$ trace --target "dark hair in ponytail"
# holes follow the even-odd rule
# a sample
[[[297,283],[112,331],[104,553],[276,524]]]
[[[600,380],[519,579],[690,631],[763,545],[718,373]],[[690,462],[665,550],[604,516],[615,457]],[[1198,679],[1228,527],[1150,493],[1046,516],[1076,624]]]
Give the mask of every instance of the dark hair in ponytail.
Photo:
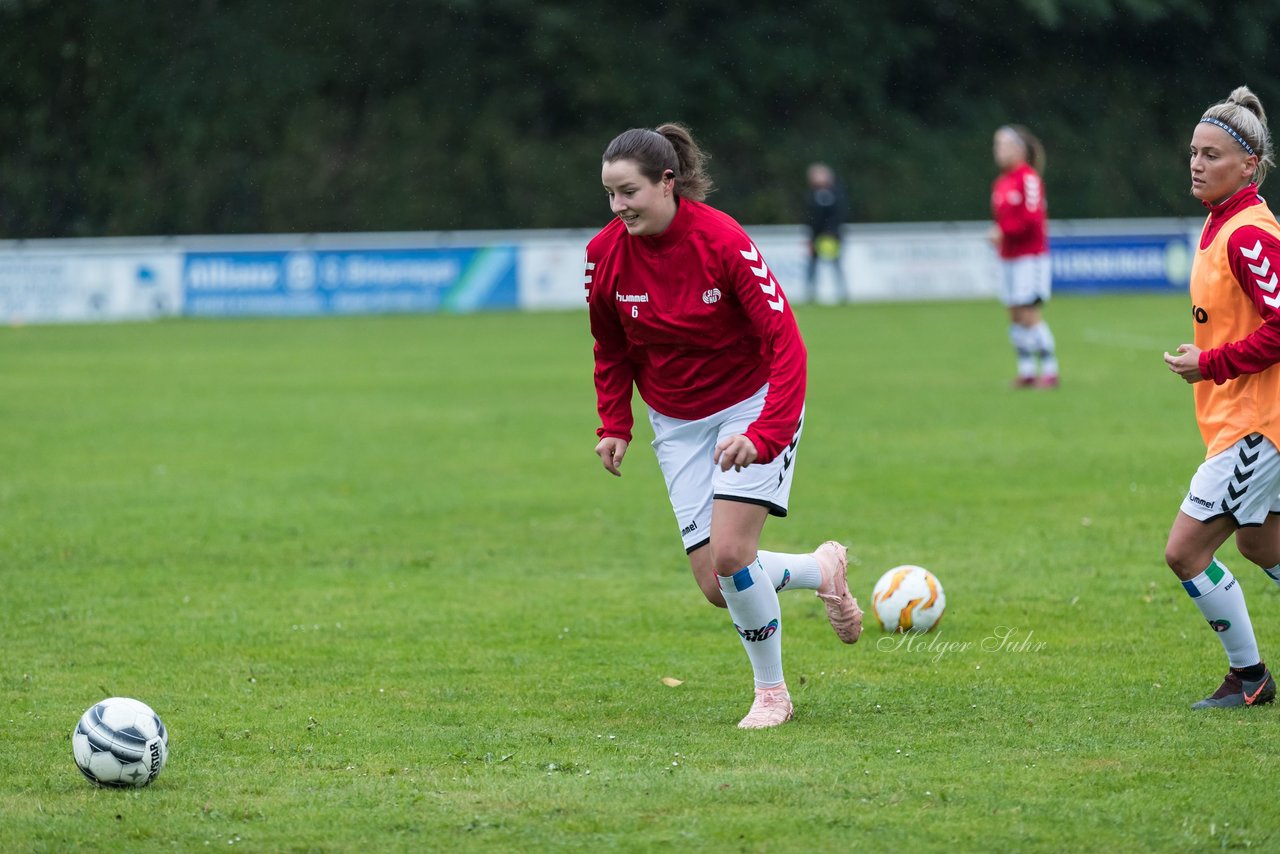
[[[687,127],[677,123],[666,123],[653,130],[641,128],[629,129],[611,140],[601,159],[606,163],[622,160],[633,160],[643,175],[655,184],[669,171],[675,179],[675,193],[681,197],[701,202],[715,187],[704,167],[709,157],[696,143]]]

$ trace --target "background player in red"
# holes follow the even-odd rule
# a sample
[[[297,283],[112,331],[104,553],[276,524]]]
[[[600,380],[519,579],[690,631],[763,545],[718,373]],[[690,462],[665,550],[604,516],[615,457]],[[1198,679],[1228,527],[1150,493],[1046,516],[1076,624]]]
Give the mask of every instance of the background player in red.
[[[1208,449],[1171,528],[1166,548],[1166,561],[1222,643],[1230,668],[1220,688],[1192,708],[1225,707],[1269,703],[1275,697],[1276,683],[1261,660],[1241,584],[1214,554],[1233,532],[1240,552],[1280,585],[1280,373],[1280,226],[1257,191],[1274,161],[1264,109],[1248,87],[1239,87],[1224,101],[1209,107],[1197,124],[1190,143],[1191,193],[1210,209],[1193,262],[1190,287],[1195,343],[1179,345],[1177,355],[1163,354],[1167,367],[1193,385],[1197,421]]]
[[[1047,231],[1047,207],[1041,175],[1044,167],[1044,150],[1039,140],[1024,127],[1017,125],[1004,125],[995,132],[993,144],[994,159],[1001,172],[993,183],[991,201],[994,222],[988,234],[1000,257],[1002,300],[1008,309],[1011,323],[1009,333],[1017,358],[1015,387],[1057,387],[1059,380],[1054,337],[1042,314],[1042,308],[1051,296],[1051,278]]]
[[[831,540],[811,554],[781,554],[759,550],[760,535],[768,515],[785,516],[804,417],[807,354],[786,296],[760,253],[736,221],[701,201],[711,188],[703,153],[684,126],[668,123],[656,129],[630,129],[611,141],[602,158],[602,181],[615,218],[587,244],[585,280],[595,355],[595,383],[601,424],[596,450],[606,471],[618,476],[632,436],[632,387],[648,405],[656,452],[693,574],[708,602],[727,609],[752,665],[756,688],[753,706],[738,726],[755,729],[778,725],[792,718],[792,704],[782,673],[779,592],[792,588],[815,589],[839,638],[853,644],[861,632],[861,612],[848,590],[846,548]]]

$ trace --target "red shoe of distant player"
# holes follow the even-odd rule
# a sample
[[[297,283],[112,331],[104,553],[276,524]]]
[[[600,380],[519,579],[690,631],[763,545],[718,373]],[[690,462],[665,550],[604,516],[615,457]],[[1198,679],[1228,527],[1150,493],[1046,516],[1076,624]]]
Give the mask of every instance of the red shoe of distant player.
[[[1043,389],[1055,389],[1059,387],[1059,378],[1056,374],[1040,376],[1035,382],[1035,387]]]
[[[1011,388],[1018,389],[1029,389],[1036,387],[1037,379],[1033,376],[1020,376],[1011,381]]]

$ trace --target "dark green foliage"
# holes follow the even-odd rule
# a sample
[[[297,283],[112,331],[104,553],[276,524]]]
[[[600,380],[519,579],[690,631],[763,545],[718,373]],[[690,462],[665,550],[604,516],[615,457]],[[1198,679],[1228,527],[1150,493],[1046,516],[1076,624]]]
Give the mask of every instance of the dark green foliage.
[[[857,219],[875,221],[985,218],[992,129],[1006,120],[1028,124],[1047,142],[1049,195],[1055,217],[1160,216],[1196,213],[1187,197],[1183,150],[1199,111],[1245,82],[1276,110],[1280,87],[1263,38],[1280,24],[1280,5],[1217,7],[1205,0],[950,0],[930,4],[786,3],[745,0],[643,5],[459,0],[360,4],[209,0],[200,3],[0,1],[0,237],[592,226],[608,217],[595,175],[601,150],[619,130],[675,119],[689,124],[713,156],[714,201],[748,223],[798,222],[804,165],[814,158],[828,159],[850,184]]]

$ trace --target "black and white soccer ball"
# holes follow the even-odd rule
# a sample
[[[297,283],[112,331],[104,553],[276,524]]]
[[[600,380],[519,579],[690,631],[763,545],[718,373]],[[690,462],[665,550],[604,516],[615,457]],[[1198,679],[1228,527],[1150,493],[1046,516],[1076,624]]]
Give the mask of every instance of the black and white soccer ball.
[[[155,779],[164,767],[168,752],[168,734],[162,721],[148,705],[132,698],[114,697],[100,701],[86,711],[72,733],[73,754],[77,766],[87,779],[99,785],[113,787],[142,787]]]

